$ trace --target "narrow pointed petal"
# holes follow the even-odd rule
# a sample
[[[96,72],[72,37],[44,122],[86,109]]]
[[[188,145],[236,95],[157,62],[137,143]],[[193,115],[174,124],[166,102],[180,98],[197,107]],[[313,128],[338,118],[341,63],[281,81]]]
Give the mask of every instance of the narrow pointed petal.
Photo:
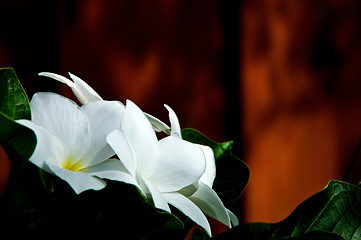
[[[147,113],[144,113],[148,120],[151,124],[153,129],[158,132],[162,132],[162,131],[169,135],[170,133],[170,128],[164,123],[160,120],[153,116]]]
[[[53,78],[53,79],[63,83],[67,85],[71,88],[75,88],[75,83],[70,80],[67,78],[63,76],[56,74],[48,72],[41,72],[37,75],[42,76]]]
[[[214,155],[213,151],[210,147],[202,145],[198,145],[202,150],[204,154],[204,156],[206,160],[206,168],[202,176],[199,181],[200,181],[206,184],[211,188],[212,188],[213,184],[216,174],[216,168]]]
[[[231,227],[229,214],[227,210],[224,206],[222,202],[214,190],[207,185],[201,182],[199,182],[199,187],[197,191],[191,196],[189,198],[192,202],[196,204],[205,214],[215,219],[220,222],[229,227]]]
[[[86,104],[86,103],[95,101],[102,100],[102,99],[96,91],[88,85],[88,84],[78,77],[74,75],[69,72],[69,74],[71,78],[74,82],[75,84],[75,88],[71,88],[78,99],[82,104]]]
[[[181,138],[181,130],[178,118],[174,111],[168,106],[169,105],[164,104],[169,113],[169,119],[171,123],[171,135],[176,136],[180,138]]]
[[[211,231],[211,229],[208,221],[204,214],[202,212],[194,203],[184,196],[178,193],[174,192],[175,193],[163,193],[163,197],[165,198],[168,203],[172,205],[178,209],[200,226],[205,229],[209,236],[212,236]]]
[[[147,188],[152,199],[155,207],[162,210],[169,212],[171,212],[169,206],[167,202],[160,191],[149,181],[141,177],[139,177],[139,180],[144,184],[143,187],[144,190],[144,187]]]
[[[237,217],[229,210],[227,208],[227,211],[229,215],[233,228],[234,227],[239,225],[239,221]]]
[[[78,106],[70,100],[64,97],[54,93],[35,93],[30,103],[32,112],[32,121],[37,124],[43,127],[61,139],[61,140],[65,147],[72,155],[70,156],[74,159],[80,159],[88,149],[89,139],[89,133],[88,124],[86,118]]]
[[[97,101],[95,102],[91,102],[81,107],[82,111],[86,117],[89,125],[90,140],[88,150],[86,154],[83,157],[82,161],[86,163],[87,166],[95,165],[111,157],[115,154],[113,150],[109,147],[106,141],[106,138],[109,133],[118,128],[119,128],[121,116],[124,110],[124,106],[116,101]]]
[[[96,177],[94,177],[86,173],[70,171],[62,168],[56,165],[48,164],[47,165],[49,168],[54,174],[62,179],[68,183],[73,189],[77,194],[79,194],[84,191],[92,189],[93,190],[99,190],[105,187],[106,186],[106,182]]]
[[[131,101],[127,99],[126,107],[123,113],[121,121],[121,129],[125,134],[127,139],[130,143],[133,149],[136,156],[135,158],[139,167],[139,171],[141,171],[141,175],[146,178],[153,173],[157,166],[157,161],[156,157],[158,152],[158,141],[156,135],[149,122],[140,108]]]
[[[198,181],[204,172],[206,165],[202,150],[196,145],[183,140],[177,137],[169,136],[159,141],[159,153],[158,157],[159,163],[157,169],[148,179],[162,192],[168,192],[177,191]]]
[[[120,130],[115,130],[109,134],[108,135],[106,139],[106,140],[111,147],[117,155],[120,160],[124,166],[132,176],[135,176],[135,172],[137,164],[136,165],[136,160],[134,159],[133,152],[132,148],[125,134]]]
[[[31,157],[30,156],[30,161],[40,168],[47,171],[49,170],[45,166],[45,162],[50,160],[52,164],[59,164],[58,161],[60,161],[66,157],[66,151],[61,140],[51,133],[46,129],[38,125],[31,121],[27,120],[18,120],[17,122],[31,129],[35,132],[37,140],[37,144],[35,149]]]
[[[118,159],[109,159],[97,165],[90,167],[81,170],[82,172],[87,173],[93,176],[96,176],[100,178],[123,182],[134,185],[140,189],[140,187],[137,182],[136,180],[128,171]]]

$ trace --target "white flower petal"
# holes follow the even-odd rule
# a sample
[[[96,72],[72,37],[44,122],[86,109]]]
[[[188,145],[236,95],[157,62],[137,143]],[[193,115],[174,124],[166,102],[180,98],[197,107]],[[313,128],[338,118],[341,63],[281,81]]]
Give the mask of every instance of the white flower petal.
[[[190,185],[185,187],[178,191],[178,192],[187,197],[191,196],[192,195],[198,190],[199,186],[199,181],[196,182]]]
[[[30,103],[32,114],[32,121],[37,124],[45,128],[60,139],[66,148],[73,159],[80,159],[88,149],[89,139],[89,133],[88,124],[86,118],[78,106],[70,100],[64,97],[54,93],[35,93]]]
[[[68,73],[73,81],[72,81],[65,77],[60,75],[48,72],[42,72],[37,75],[44,76],[52,78],[58,81],[68,85],[72,90],[74,94],[77,98],[81,104],[85,104],[89,102],[93,102],[95,101],[102,100],[101,96],[92,88],[88,84],[78,77],[73,74]],[[170,128],[164,123],[155,117],[149,114],[144,113],[148,119],[152,126],[155,131],[160,132],[164,132],[170,135]]]
[[[216,168],[214,155],[213,151],[210,147],[202,145],[198,145],[202,150],[204,154],[206,161],[206,168],[202,176],[199,181],[200,181],[206,184],[211,188],[212,188],[213,184],[216,174]]]
[[[36,135],[37,140],[37,144],[35,149],[31,157],[30,156],[30,161],[40,168],[48,171],[44,165],[45,161],[50,161],[54,164],[59,164],[58,160],[59,162],[66,157],[66,151],[64,147],[62,142],[55,136],[46,129],[38,125],[31,121],[27,120],[17,120],[17,122],[33,130]]]
[[[229,215],[231,222],[234,227],[239,225],[239,221],[237,217],[229,210],[227,208],[227,211]]]
[[[106,139],[108,143],[117,155],[120,160],[124,166],[132,176],[135,176],[136,166],[136,160],[134,159],[133,152],[132,148],[125,134],[120,130],[115,130],[109,134],[108,135]]]
[[[67,78],[63,76],[56,74],[48,72],[41,72],[37,75],[42,76],[49,77],[54,79],[58,81],[68,85],[71,89],[75,88],[75,83],[70,80]]]
[[[129,173],[127,170],[119,160],[120,159],[110,158],[97,165],[86,168],[81,171],[91,173],[99,172],[108,171],[120,171],[125,172],[129,174]]]
[[[169,113],[169,119],[171,123],[171,135],[177,136],[177,137],[181,138],[181,130],[178,118],[174,111],[168,106],[169,105],[164,104]]]
[[[74,75],[69,72],[70,73],[68,73],[74,82],[75,84],[75,88],[71,88],[78,99],[82,104],[87,104],[85,103],[101,100],[103,99],[95,92],[93,88],[91,88],[88,84],[78,77]]]
[[[158,150],[158,141],[156,135],[149,122],[142,111],[131,101],[127,99],[126,107],[123,113],[121,121],[121,129],[124,133],[134,149],[134,153],[136,154],[136,159],[138,166],[140,172],[141,170],[141,175],[146,178],[153,173],[155,168],[157,168],[157,160],[156,158]]]
[[[112,131],[119,128],[121,116],[124,110],[124,106],[116,101],[97,101],[95,102],[90,102],[87,104],[82,106],[81,109],[87,119],[89,126],[90,140],[88,150],[86,154],[83,157],[82,161],[86,163],[86,166],[95,165],[109,158],[115,154],[113,150],[109,147],[106,141],[106,136]]]
[[[70,73],[69,74],[72,79],[75,82],[73,82],[67,78],[60,75],[48,72],[42,72],[37,75],[42,76],[44,76],[52,78],[58,81],[66,84],[70,87],[77,98],[81,104],[85,104],[88,102],[96,101],[98,100],[102,100],[102,98],[86,83],[78,77]]]
[[[84,191],[92,189],[93,190],[99,190],[105,187],[106,185],[105,181],[100,179],[96,177],[94,177],[86,173],[84,173],[77,171],[76,172],[67,170],[55,165],[45,163],[54,174],[62,179],[68,183],[73,189],[77,194],[79,194]]]
[[[202,212],[194,203],[184,196],[178,193],[174,192],[175,193],[163,193],[163,197],[165,198],[168,203],[172,205],[178,209],[200,226],[205,229],[209,236],[212,236],[211,231],[211,229],[208,221],[204,214]]]
[[[140,187],[137,182],[135,178],[132,176],[118,159],[109,159],[97,165],[83,169],[81,171],[97,177],[112,180],[119,181],[134,185],[140,189]]]
[[[149,181],[148,180],[143,178],[140,175],[138,178],[139,183],[140,181],[143,189],[146,188],[151,196],[152,199],[155,207],[159,209],[161,209],[168,212],[171,212],[167,202],[160,191]]]
[[[196,204],[205,214],[217,220],[225,225],[231,228],[230,219],[227,209],[224,206],[221,200],[212,188],[211,188],[207,185],[201,182],[199,182],[199,187],[197,191],[191,196],[189,198],[192,202]]]
[[[164,123],[160,120],[153,116],[147,113],[144,113],[148,120],[151,124],[153,129],[158,132],[162,132],[162,131],[169,135],[170,133],[170,128]]]
[[[158,166],[154,173],[148,179],[162,192],[168,192],[177,191],[198,181],[204,172],[206,165],[202,150],[196,145],[183,140],[177,137],[169,136],[159,141],[159,145]]]

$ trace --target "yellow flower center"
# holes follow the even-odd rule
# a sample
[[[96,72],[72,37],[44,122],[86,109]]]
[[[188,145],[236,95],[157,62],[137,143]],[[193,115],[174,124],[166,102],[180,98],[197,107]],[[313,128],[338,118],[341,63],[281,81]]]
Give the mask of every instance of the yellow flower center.
[[[80,160],[76,161],[75,161],[70,157],[66,159],[61,166],[64,170],[65,169],[76,172],[77,171],[79,171],[82,167],[83,169],[84,165]]]

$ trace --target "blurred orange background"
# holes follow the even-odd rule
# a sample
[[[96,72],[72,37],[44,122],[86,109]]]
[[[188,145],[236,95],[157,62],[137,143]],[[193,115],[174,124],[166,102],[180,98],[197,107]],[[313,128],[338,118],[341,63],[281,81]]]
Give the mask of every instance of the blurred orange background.
[[[361,10],[361,1],[321,0],[253,0],[233,1],[207,0],[165,0],[143,1],[123,0],[115,1],[107,0],[41,1],[17,0],[1,4],[0,55],[0,67],[13,67],[30,98],[35,91],[55,91],[72,98],[72,93],[66,86],[46,78],[37,76],[37,72],[48,71],[67,76],[68,71],[87,81],[104,99],[132,100],[145,111],[167,122],[167,112],[162,105],[166,103],[177,112],[182,128],[191,127],[197,129],[216,141],[234,140],[234,152],[248,164],[251,170],[251,179],[242,198],[242,205],[238,213],[243,222],[256,221],[276,222],[283,219],[301,202],[324,187],[330,179],[342,179],[355,151],[361,135]],[[4,156],[0,154],[0,190],[5,186],[10,164]],[[356,183],[360,180],[357,168],[348,179]]]

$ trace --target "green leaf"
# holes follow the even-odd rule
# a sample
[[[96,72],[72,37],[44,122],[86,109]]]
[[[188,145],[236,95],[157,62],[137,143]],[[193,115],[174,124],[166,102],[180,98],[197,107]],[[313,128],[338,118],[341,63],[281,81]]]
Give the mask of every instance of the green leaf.
[[[13,164],[18,164],[18,163],[22,164],[28,160],[32,154],[35,148],[36,144],[36,137],[33,131],[30,129],[21,125],[10,119],[0,111],[0,142]]]
[[[192,220],[182,212],[176,208],[172,206],[170,206],[171,211],[173,215],[174,215],[182,222],[183,226],[182,228],[174,229],[165,229],[165,231],[159,231],[155,233],[148,236],[147,236],[146,240],[166,240],[170,239],[175,240],[180,240],[189,239],[191,233],[191,237],[195,236],[200,237],[200,236],[204,236],[208,237],[208,236],[203,229],[196,229],[193,231],[192,229],[196,226],[193,220]],[[196,235],[193,234],[196,233]],[[209,238],[204,238],[207,239]]]
[[[214,183],[213,188],[217,193],[222,200],[225,205],[229,207],[236,203],[236,202],[244,190],[248,182],[250,174],[250,171],[248,167],[243,161],[232,154],[232,146],[233,142],[231,140],[230,142],[218,143],[210,139],[199,132],[193,129],[184,129],[182,132],[182,138],[190,142],[208,146],[211,147],[214,153],[216,164],[216,177]]]
[[[206,240],[211,239],[205,232],[204,230],[199,229],[195,229],[192,235],[192,236],[191,240]]]
[[[296,239],[310,239],[305,237],[314,234],[312,239],[327,239],[326,235],[320,232],[328,232],[335,235],[329,235],[331,239],[338,239],[335,234],[341,236],[346,240],[357,239],[361,239],[361,189],[357,186],[339,181],[330,181],[326,188],[312,196],[301,204],[284,220],[278,223],[271,224],[265,223],[248,223],[240,225],[220,235],[217,239]],[[311,233],[316,231],[322,231],[315,233]]]
[[[21,119],[29,119],[31,118],[29,101],[27,96],[16,75],[13,69],[9,68],[0,68],[0,111],[10,119],[12,120]]]
[[[344,238],[337,234],[323,231],[311,231],[298,237],[292,238],[294,237],[281,238],[277,238],[280,240],[344,240]]]
[[[36,142],[36,138],[33,131],[15,122],[0,112],[0,142],[12,163],[8,181],[4,192],[0,199],[0,229],[11,223],[13,221],[17,221],[16,218],[22,211],[26,211],[27,202],[27,198],[24,191],[23,186],[21,172],[24,165],[27,162],[35,148]]]
[[[13,69],[9,68],[1,68],[0,71],[0,143],[3,147],[11,161],[13,165],[18,163],[22,164],[29,159],[35,148],[36,142],[36,137],[33,131],[15,122],[18,119],[31,119],[30,105],[28,98],[17,77]]]
[[[36,144],[36,137],[33,131],[15,122],[18,119],[31,119],[30,107],[28,98],[15,73],[11,68],[2,68],[0,71],[0,143],[12,163],[8,181],[6,188],[0,199],[0,230],[7,228],[12,222],[18,222],[18,217],[22,212],[27,211],[28,202],[23,187],[21,172],[24,165],[28,160],[34,151]]]
[[[24,171],[24,178],[29,180],[24,183],[27,195],[35,213],[29,216],[22,225],[30,227],[17,230],[26,233],[44,234],[45,231],[49,233],[59,231],[59,226],[64,226],[64,222],[69,227],[62,230],[65,234],[73,234],[73,225],[76,229],[87,230],[82,232],[82,237],[91,237],[94,235],[101,235],[106,239],[114,236],[115,234],[123,236],[131,236],[135,239],[141,239],[158,232],[172,230],[179,230],[183,229],[183,224],[177,217],[167,212],[157,210],[152,204],[145,200],[143,196],[136,187],[122,182],[114,181],[107,181],[107,186],[103,189],[98,191],[90,190],[83,192],[79,195],[75,193],[68,183],[58,177],[45,172],[32,164],[26,164]]]

